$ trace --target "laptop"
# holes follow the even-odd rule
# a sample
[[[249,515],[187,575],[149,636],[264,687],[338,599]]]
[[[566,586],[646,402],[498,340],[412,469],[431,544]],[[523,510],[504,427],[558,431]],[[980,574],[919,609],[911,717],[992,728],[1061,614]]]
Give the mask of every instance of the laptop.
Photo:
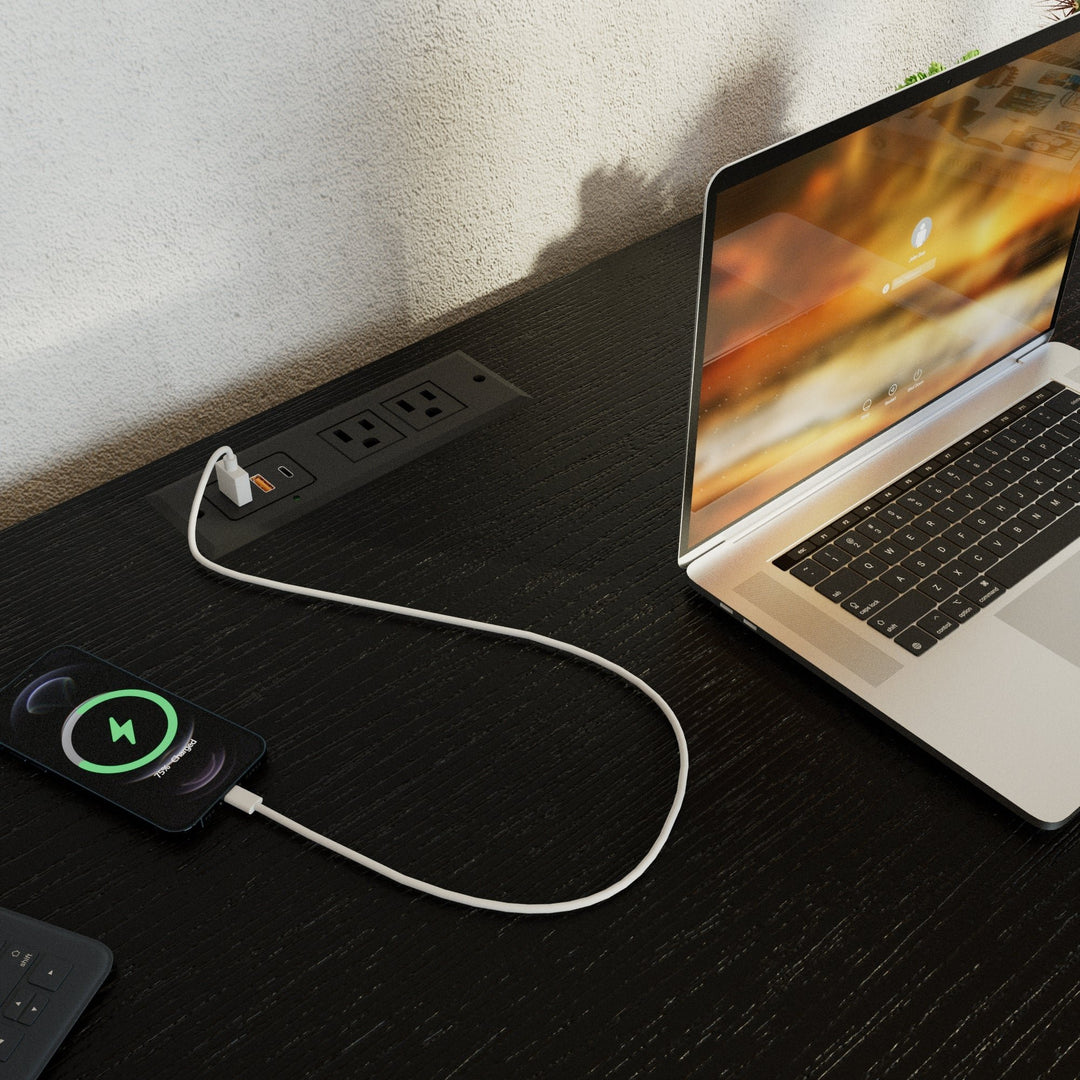
[[[695,354],[679,557],[694,586],[1037,826],[1058,828],[1080,809],[1080,351],[1054,340],[1054,328],[1080,216],[1080,20],[1068,19],[721,169],[709,183],[705,202]]]

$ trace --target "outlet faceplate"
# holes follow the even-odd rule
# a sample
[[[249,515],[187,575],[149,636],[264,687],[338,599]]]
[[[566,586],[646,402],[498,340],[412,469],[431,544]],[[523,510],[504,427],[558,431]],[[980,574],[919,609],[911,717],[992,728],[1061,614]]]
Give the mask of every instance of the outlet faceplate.
[[[272,492],[256,491],[252,505],[235,508],[210,484],[197,526],[200,548],[215,559],[334,499],[486,423],[526,400],[528,395],[459,350],[248,448],[235,448],[240,464],[250,472],[253,468],[275,487]],[[183,533],[201,470],[147,496],[152,505]],[[282,464],[292,476],[279,472]]]

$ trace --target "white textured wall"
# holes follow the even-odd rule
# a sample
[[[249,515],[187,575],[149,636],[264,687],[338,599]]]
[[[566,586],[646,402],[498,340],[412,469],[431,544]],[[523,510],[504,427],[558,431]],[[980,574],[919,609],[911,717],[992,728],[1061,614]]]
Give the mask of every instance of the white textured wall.
[[[1039,0],[667,0],[184,0],[3,0],[0,17],[0,525],[9,523],[346,370],[349,355],[366,361],[696,212],[707,177],[722,163],[881,95],[912,70],[1001,44],[1046,22]]]

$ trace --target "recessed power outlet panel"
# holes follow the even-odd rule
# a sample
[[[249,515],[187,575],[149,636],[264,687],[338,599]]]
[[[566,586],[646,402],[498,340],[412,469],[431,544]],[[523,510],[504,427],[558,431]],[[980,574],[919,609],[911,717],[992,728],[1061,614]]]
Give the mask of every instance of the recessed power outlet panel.
[[[529,396],[459,350],[249,447],[234,446],[240,465],[252,475],[252,502],[241,508],[232,504],[210,481],[197,526],[200,548],[215,559],[492,420],[526,401]],[[186,532],[188,515],[202,469],[147,496],[152,505],[182,532]]]

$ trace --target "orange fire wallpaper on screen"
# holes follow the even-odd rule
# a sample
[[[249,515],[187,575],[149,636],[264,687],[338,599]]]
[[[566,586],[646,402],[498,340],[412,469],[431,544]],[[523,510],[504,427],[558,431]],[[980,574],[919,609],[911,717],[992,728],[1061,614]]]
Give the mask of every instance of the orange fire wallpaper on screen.
[[[1080,35],[1057,46],[1051,59],[1039,54],[990,73],[718,194],[708,292],[688,544],[693,546],[1040,333],[1051,320],[1078,213],[1077,160],[1080,144],[1080,58]]]

